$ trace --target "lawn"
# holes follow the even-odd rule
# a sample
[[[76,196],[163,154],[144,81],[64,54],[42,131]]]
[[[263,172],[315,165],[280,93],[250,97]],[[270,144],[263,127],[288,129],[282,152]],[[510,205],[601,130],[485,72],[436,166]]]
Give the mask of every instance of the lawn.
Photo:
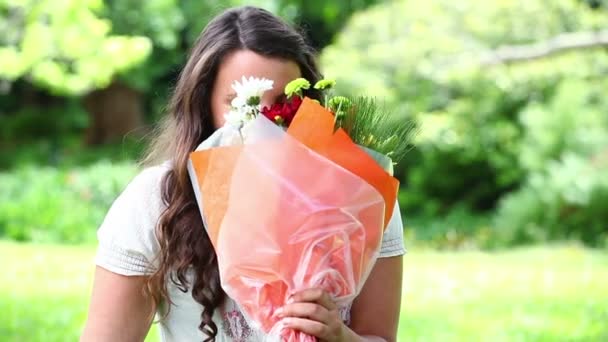
[[[608,254],[575,246],[553,246],[518,249],[494,253],[472,252],[440,252],[424,250],[411,250],[405,261],[404,297],[402,307],[399,341],[608,341]],[[84,321],[91,282],[94,246],[73,247],[0,242],[0,263],[3,271],[0,277],[0,341],[76,341]],[[148,340],[154,341],[159,339],[154,331]]]

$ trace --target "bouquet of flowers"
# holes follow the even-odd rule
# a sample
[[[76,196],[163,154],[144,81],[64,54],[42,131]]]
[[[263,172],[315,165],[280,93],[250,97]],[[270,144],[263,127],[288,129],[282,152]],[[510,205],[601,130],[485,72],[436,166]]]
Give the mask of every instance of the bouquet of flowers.
[[[338,303],[351,301],[360,291],[377,258],[384,230],[395,208],[398,182],[392,175],[392,165],[406,152],[412,128],[408,123],[395,124],[388,121],[389,111],[383,110],[373,99],[332,96],[331,92],[335,82],[328,80],[319,81],[314,87],[324,93],[322,101],[305,98],[302,93],[312,85],[304,79],[296,79],[285,87],[288,101],[261,108],[260,103],[263,93],[273,87],[272,80],[244,78],[232,85],[236,93],[230,112],[226,114],[226,124],[200,145],[190,156],[189,172],[205,227],[217,254],[222,288],[239,305],[246,317],[271,338],[286,341],[315,341],[313,337],[283,328],[274,312],[285,305],[291,293],[310,288],[323,288]]]

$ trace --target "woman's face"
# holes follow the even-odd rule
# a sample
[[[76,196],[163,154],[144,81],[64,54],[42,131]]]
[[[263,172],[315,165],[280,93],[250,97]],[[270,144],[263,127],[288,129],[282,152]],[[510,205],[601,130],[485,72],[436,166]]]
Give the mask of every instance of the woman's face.
[[[242,76],[250,76],[269,79],[274,81],[273,88],[265,93],[261,101],[261,107],[268,106],[285,100],[284,89],[286,84],[295,79],[301,77],[300,67],[295,62],[288,60],[266,57],[249,50],[238,50],[225,57],[220,66],[218,73],[212,92],[211,103],[211,107],[215,129],[220,127],[225,123],[224,115],[229,111],[231,101],[236,95],[234,91],[231,87],[234,81],[241,81]]]

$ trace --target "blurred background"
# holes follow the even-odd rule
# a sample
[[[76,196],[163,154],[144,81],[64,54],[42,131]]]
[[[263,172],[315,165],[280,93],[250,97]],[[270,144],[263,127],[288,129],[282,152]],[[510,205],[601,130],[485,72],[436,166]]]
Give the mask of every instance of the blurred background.
[[[395,120],[414,120],[420,129],[412,150],[397,168],[407,247],[399,341],[608,341],[608,59],[608,0],[433,0],[423,1],[224,0],[0,0],[0,269],[0,341],[76,341],[85,319],[92,278],[96,230],[113,200],[136,173],[148,133],[164,113],[168,95],[198,33],[214,15],[231,6],[247,4],[265,7],[302,29],[319,51],[319,60],[326,75],[337,79],[340,93],[376,95],[395,107]],[[159,340],[154,328],[148,340]]]

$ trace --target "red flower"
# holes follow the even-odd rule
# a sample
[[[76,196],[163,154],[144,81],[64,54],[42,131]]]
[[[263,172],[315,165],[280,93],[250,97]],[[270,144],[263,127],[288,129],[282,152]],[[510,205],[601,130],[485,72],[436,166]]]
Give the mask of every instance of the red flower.
[[[282,126],[289,126],[301,104],[303,100],[298,96],[293,96],[291,99],[283,103],[275,103],[269,108],[265,106],[261,111],[262,114],[272,121]]]

